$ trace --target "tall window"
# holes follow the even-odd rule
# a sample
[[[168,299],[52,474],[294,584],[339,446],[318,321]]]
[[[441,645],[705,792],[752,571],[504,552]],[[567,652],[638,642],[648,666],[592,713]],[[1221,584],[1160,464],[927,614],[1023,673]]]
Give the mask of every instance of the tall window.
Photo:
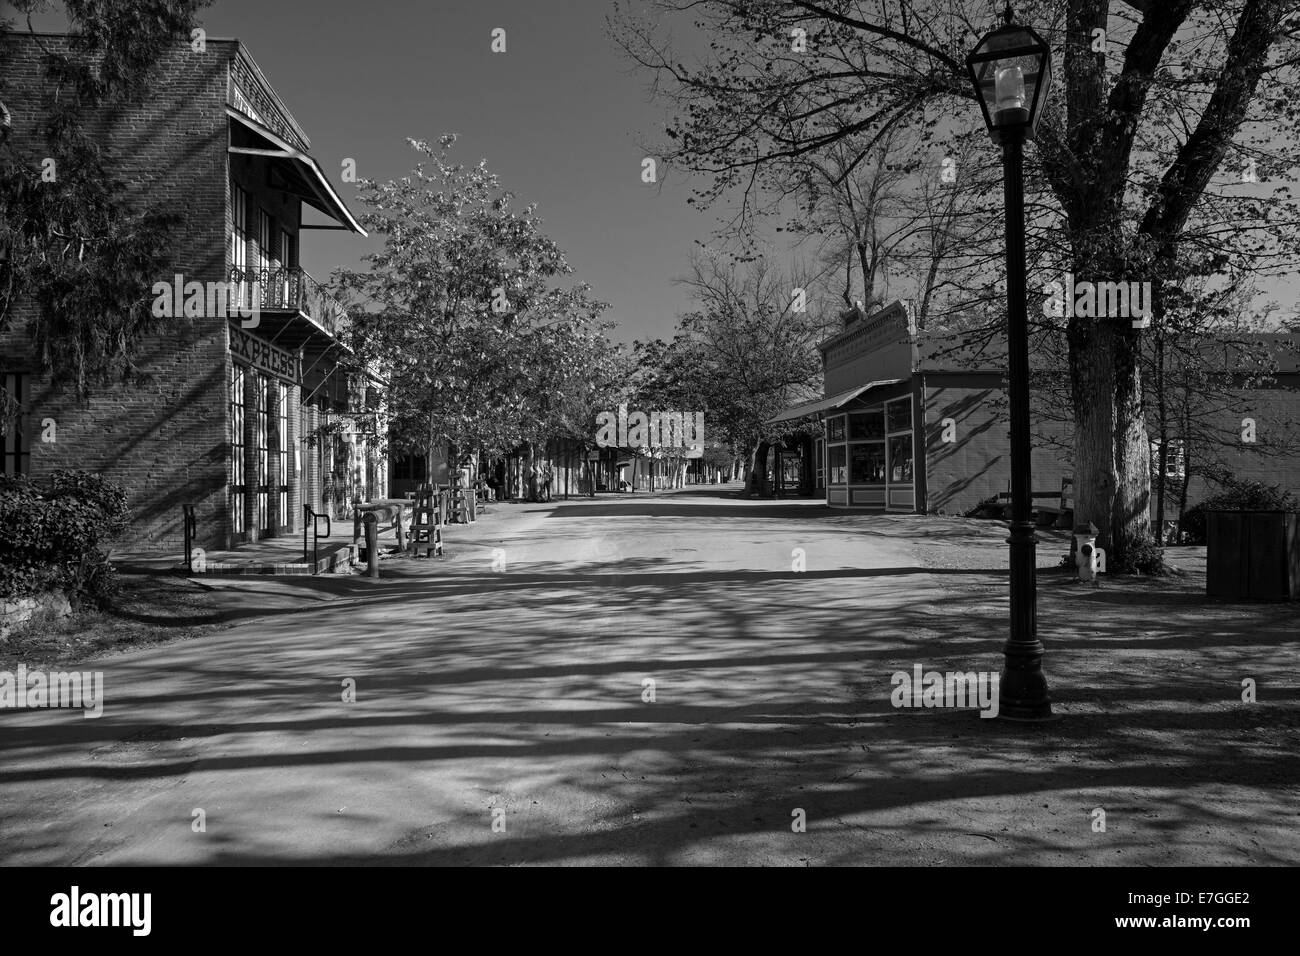
[[[1182,439],[1171,439],[1166,459],[1164,476],[1169,479],[1181,479],[1185,477],[1185,447]],[[1151,472],[1154,477],[1159,473],[1161,441],[1158,437],[1150,439],[1151,455]]]
[[[279,522],[283,527],[291,524],[288,509],[289,463],[289,387],[281,382],[278,386],[278,404],[279,418],[278,441]]]
[[[245,451],[244,436],[245,410],[244,396],[245,368],[232,363],[230,370],[229,418],[231,431],[230,441],[231,471],[230,494],[230,509],[232,532],[240,534],[245,532],[245,511],[247,491],[244,455]]]
[[[298,264],[297,237],[287,230],[281,229],[280,236],[280,260],[283,266],[289,269],[296,268]]]
[[[826,453],[828,462],[826,480],[828,484],[846,484],[848,476],[847,460],[848,454],[845,443],[847,435],[846,424],[847,415],[838,415],[826,419]]]
[[[834,445],[829,447],[828,454],[828,466],[829,474],[828,479],[831,484],[845,484],[847,480],[847,458],[846,445]]]
[[[328,428],[332,423],[329,413],[322,409],[319,415],[316,446],[318,485],[320,496],[319,502],[312,504],[315,510],[334,515],[333,505],[335,496],[336,477],[335,472],[335,444],[338,437]]]
[[[907,483],[913,481],[913,460],[912,403],[910,397],[889,402],[886,406],[886,415],[888,435],[889,465],[889,479],[891,483]]]
[[[248,267],[249,221],[249,200],[248,193],[232,181],[231,185],[232,211],[231,256],[232,269],[239,272],[236,292],[239,307],[246,307],[251,303],[249,287],[245,274]]]
[[[294,300],[295,289],[291,285],[289,271],[296,267],[297,259],[296,236],[281,228],[279,242],[279,260],[280,270],[279,294],[281,305],[293,309],[297,304]]]
[[[256,403],[256,448],[258,473],[256,477],[257,490],[257,523],[259,534],[271,530],[269,516],[269,486],[272,480],[269,467],[269,419],[268,394],[269,382],[268,377],[261,373],[254,373],[256,377],[255,381]]]
[[[30,445],[24,432],[24,422],[21,412],[27,401],[25,376],[14,373],[5,373],[3,377],[3,385],[12,406],[13,417],[3,422],[3,474],[10,475],[25,474],[29,471],[30,453]],[[6,409],[0,408],[0,414],[5,414]]]
[[[316,503],[311,496],[313,486],[311,460],[310,461],[311,450],[307,443],[308,429],[308,406],[300,401],[298,425],[295,448],[295,463],[299,465],[297,476],[300,492],[299,515],[303,514],[301,506],[306,505],[314,507]],[[315,481],[319,482],[318,472]]]
[[[272,247],[272,237],[274,233],[274,219],[259,207],[256,212],[258,227],[258,264],[259,272],[268,272],[273,268]],[[260,276],[263,281],[267,280],[265,276]]]
[[[848,438],[851,443],[848,447],[849,469],[849,481],[853,484],[883,484],[885,480],[885,416],[883,406],[875,407],[848,415]]]

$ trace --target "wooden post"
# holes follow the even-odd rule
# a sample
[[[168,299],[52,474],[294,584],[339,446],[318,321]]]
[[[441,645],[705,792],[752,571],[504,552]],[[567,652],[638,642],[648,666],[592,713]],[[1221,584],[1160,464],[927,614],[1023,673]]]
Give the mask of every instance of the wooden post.
[[[378,522],[378,517],[372,512],[366,512],[362,520],[365,527],[365,536],[367,551],[368,578],[376,581],[379,577]]]

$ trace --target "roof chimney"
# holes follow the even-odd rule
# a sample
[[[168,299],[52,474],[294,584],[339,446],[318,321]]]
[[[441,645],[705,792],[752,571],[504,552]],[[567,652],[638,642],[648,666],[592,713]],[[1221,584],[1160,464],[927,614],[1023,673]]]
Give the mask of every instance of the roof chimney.
[[[864,317],[863,303],[859,300],[855,300],[853,308],[845,311],[841,316],[845,331],[854,323]]]

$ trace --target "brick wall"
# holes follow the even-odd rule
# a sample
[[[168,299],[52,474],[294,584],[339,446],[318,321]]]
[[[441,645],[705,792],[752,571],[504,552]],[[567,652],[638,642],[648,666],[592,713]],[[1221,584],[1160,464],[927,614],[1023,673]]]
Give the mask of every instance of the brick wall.
[[[182,549],[181,505],[197,504],[198,544],[209,549],[225,546],[230,529],[225,515],[227,334],[225,320],[173,318],[138,345],[140,383],[96,388],[85,404],[38,375],[27,327],[33,313],[30,302],[17,304],[11,330],[0,339],[0,366],[31,375],[30,400],[21,412],[29,431],[45,417],[57,421],[57,442],[33,446],[30,470],[37,477],[62,466],[92,470],[124,485],[135,513],[129,535],[119,546]],[[126,183],[129,197],[159,203],[183,214],[175,237],[171,270],[158,279],[169,282],[176,271],[198,281],[220,280],[225,268],[226,95],[228,62],[234,43],[212,43],[205,53],[193,53],[187,44],[177,44],[160,65],[147,102],[89,116],[85,124],[104,146],[111,170]],[[45,151],[38,133],[50,91],[39,65],[40,50],[30,38],[18,35],[5,38],[0,56],[0,95],[13,115],[14,145],[38,164]],[[67,41],[47,35],[41,41],[57,50]]]

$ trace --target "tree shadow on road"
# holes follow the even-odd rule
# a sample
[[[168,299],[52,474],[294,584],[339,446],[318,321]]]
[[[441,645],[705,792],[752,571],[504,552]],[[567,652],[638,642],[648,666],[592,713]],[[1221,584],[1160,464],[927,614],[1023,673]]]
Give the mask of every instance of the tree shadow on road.
[[[912,669],[998,671],[1006,630],[1005,580],[986,572],[937,575],[918,567],[807,572],[672,570],[664,558],[621,559],[598,573],[460,573],[386,581],[369,592],[360,587],[313,616],[284,615],[168,650],[166,667],[177,683],[155,690],[153,659],[107,662],[111,719],[50,723],[4,715],[0,786],[15,797],[0,829],[21,860],[67,861],[70,849],[47,843],[42,787],[88,786],[108,801],[117,788],[185,784],[184,803],[239,781],[244,802],[275,807],[313,775],[421,781],[434,774],[447,787],[427,818],[382,847],[302,852],[251,830],[207,844],[202,858],[212,864],[285,863],[817,862],[822,863],[1297,862],[1293,796],[1300,776],[1296,616],[1292,609],[1206,607],[1191,590],[1124,594],[1063,586],[1039,593],[1046,668],[1061,720],[1033,728],[979,718],[974,710],[895,709],[890,675]],[[1110,807],[1108,831],[1094,832],[1090,813]],[[340,702],[341,679],[356,680],[357,703]],[[1243,678],[1258,682],[1257,703],[1241,701]],[[492,808],[505,810],[507,833],[490,831]],[[807,812],[808,833],[790,831],[795,809]],[[655,680],[656,700],[644,701],[645,679]],[[154,862],[142,847],[128,860]]]

